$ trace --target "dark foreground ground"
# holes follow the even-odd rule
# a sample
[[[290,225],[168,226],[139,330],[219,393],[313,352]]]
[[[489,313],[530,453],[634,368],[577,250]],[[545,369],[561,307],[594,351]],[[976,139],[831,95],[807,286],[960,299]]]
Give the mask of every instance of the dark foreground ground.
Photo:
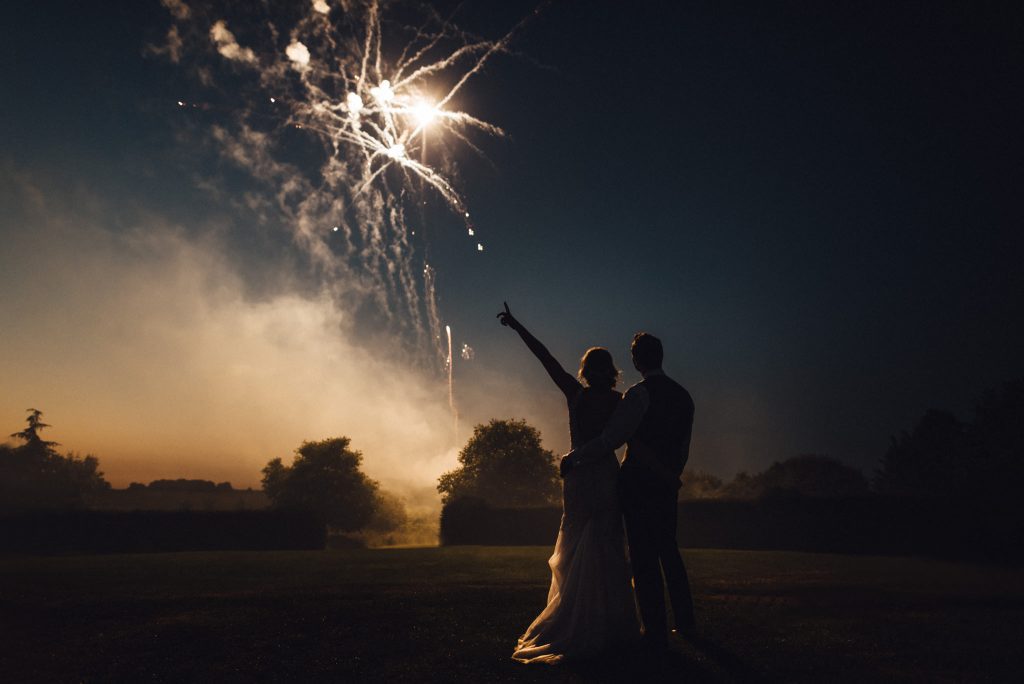
[[[622,681],[626,680],[711,681],[1020,681],[1024,671],[1024,572],[917,559],[796,553],[698,550],[686,552],[702,629],[697,642],[675,644],[676,658],[657,666],[631,653],[617,654],[601,662],[570,667],[522,666],[508,660],[514,641],[545,603],[548,547],[465,547],[453,548],[279,552],[192,553],[77,557],[0,557],[0,681],[372,681]]]

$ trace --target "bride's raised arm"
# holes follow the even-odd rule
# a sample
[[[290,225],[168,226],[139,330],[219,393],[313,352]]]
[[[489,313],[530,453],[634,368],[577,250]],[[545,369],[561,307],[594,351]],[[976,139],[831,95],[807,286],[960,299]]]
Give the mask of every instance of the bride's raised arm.
[[[570,401],[580,389],[580,383],[560,365],[544,345],[529,332],[511,313],[507,303],[504,303],[504,311],[498,313],[497,316],[501,324],[511,328],[517,332],[525,344],[541,363],[553,381]]]

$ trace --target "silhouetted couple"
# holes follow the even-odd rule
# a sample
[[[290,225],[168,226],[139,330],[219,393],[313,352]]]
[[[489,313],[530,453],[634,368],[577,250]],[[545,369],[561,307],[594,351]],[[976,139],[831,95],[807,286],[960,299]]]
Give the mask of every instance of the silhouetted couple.
[[[659,653],[667,649],[668,631],[663,587],[668,587],[677,632],[688,633],[695,628],[692,600],[687,575],[676,541],[677,499],[681,473],[688,457],[694,405],[688,392],[662,372],[663,345],[653,334],[636,333],[631,344],[632,361],[644,379],[622,395],[614,389],[619,373],[608,350],[597,346],[584,352],[576,378],[569,374],[534,336],[511,314],[506,304],[499,321],[517,332],[567,398],[572,451],[562,459],[563,517],[550,564],[552,577],[547,606],[519,639],[513,658],[522,662],[550,662],[591,657],[641,639],[647,648]],[[614,451],[625,442],[627,449],[621,468]],[[642,625],[637,623],[638,606]]]

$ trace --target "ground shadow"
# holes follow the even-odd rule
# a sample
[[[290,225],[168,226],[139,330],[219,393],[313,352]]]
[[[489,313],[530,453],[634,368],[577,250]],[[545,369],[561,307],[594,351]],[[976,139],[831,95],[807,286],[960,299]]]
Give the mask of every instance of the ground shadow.
[[[769,679],[753,668],[730,650],[704,636],[699,635],[680,639],[674,639],[669,651],[658,657],[639,647],[618,650],[593,659],[565,663],[566,681],[603,682],[641,681],[646,682],[765,682]]]

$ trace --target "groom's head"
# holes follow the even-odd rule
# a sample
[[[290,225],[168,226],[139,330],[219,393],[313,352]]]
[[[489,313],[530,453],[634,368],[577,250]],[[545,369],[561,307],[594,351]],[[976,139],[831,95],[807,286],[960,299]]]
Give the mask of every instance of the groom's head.
[[[632,340],[631,349],[632,360],[635,368],[642,373],[662,368],[663,359],[663,349],[661,341],[657,337],[645,332],[638,332]]]

